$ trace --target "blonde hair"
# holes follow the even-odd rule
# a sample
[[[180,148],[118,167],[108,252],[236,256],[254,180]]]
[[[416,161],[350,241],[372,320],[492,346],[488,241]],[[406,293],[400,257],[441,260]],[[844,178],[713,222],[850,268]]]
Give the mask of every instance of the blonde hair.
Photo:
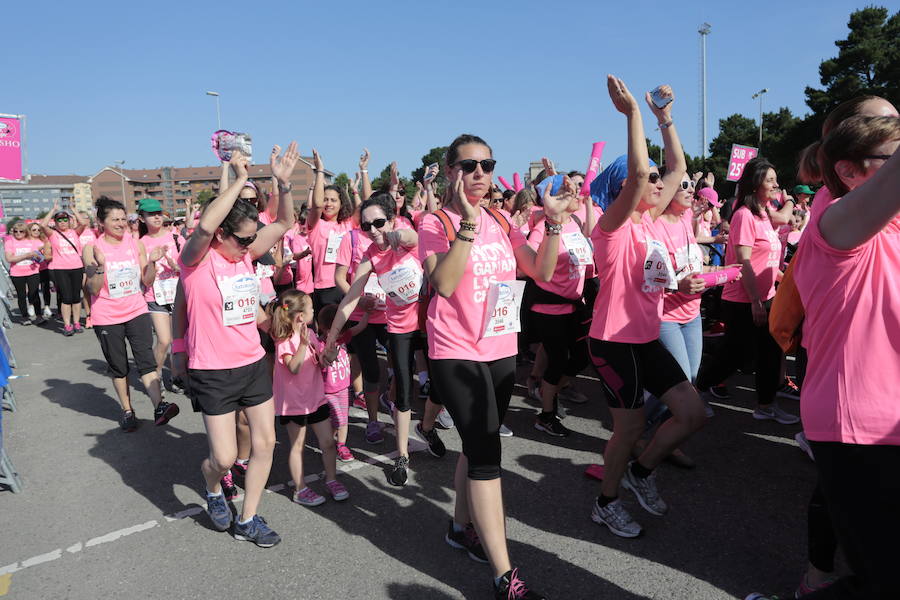
[[[844,120],[824,139],[818,153],[818,160],[825,184],[834,197],[840,197],[850,191],[833,168],[841,160],[850,161],[861,170],[865,169],[864,162],[874,147],[882,143],[900,139],[900,119],[893,117],[865,117],[857,116]]]
[[[293,323],[297,316],[308,306],[312,304],[312,298],[307,294],[298,290],[285,290],[278,298],[267,305],[266,312],[270,315],[271,321],[270,336],[277,341],[282,341],[290,338],[293,334],[294,328]]]

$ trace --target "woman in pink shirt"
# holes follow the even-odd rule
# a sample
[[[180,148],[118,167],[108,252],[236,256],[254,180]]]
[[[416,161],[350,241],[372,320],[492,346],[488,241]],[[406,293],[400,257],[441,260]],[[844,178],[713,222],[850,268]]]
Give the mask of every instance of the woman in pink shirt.
[[[142,243],[130,234],[124,206],[117,201],[101,196],[96,203],[98,220],[103,226],[103,234],[83,249],[83,257],[87,275],[86,288],[92,297],[94,330],[108,365],[108,369],[123,412],[120,426],[126,432],[134,431],[138,424],[131,401],[127,377],[129,370],[125,339],[130,345],[136,368],[154,407],[154,420],[156,425],[163,425],[179,413],[178,405],[162,401],[161,386],[152,349],[153,340],[152,325],[140,286],[151,286],[156,276],[156,262],[164,255],[159,247],[148,253]]]
[[[53,259],[49,267],[56,286],[61,315],[64,325],[64,335],[68,336],[81,332],[80,315],[81,294],[84,272],[81,256],[82,249],[79,238],[85,227],[86,223],[79,223],[73,228],[74,219],[70,213],[60,210],[56,203],[40,223],[52,247]],[[54,222],[55,230],[49,226],[51,218]]]
[[[673,96],[670,86],[661,86],[662,94],[670,100],[663,109],[654,105],[648,92],[645,98],[662,131],[669,169],[663,177],[649,159],[639,105],[621,80],[609,75],[608,88],[614,107],[627,117],[628,154],[613,161],[591,184],[591,194],[605,211],[593,231],[594,255],[601,283],[589,335],[589,351],[601,380],[614,425],[613,434],[605,448],[605,475],[590,518],[606,526],[616,535],[636,538],[642,531],[618,498],[620,483],[635,493],[643,509],[662,517],[668,507],[657,491],[654,469],[679,445],[702,426],[705,420],[702,403],[681,367],[659,340],[664,290],[676,288],[676,280],[657,220],[672,199],[687,167],[671,114]],[[658,428],[650,443],[635,461],[628,462],[633,448],[644,429],[644,389],[665,403],[674,415]]]
[[[477,136],[465,134],[455,139],[447,149],[445,171],[451,184],[450,199],[443,210],[453,227],[449,230],[435,213],[424,216],[419,231],[419,254],[429,281],[436,293],[429,300],[427,324],[428,352],[431,362],[432,388],[438,388],[462,440],[463,451],[457,463],[455,478],[455,511],[445,539],[453,547],[466,549],[472,559],[492,564],[496,595],[503,598],[511,588],[521,590],[520,598],[543,598],[540,594],[528,592],[510,562],[507,548],[501,486],[499,428],[507,410],[515,380],[516,332],[520,331],[516,276],[517,267],[530,276],[551,280],[558,256],[560,219],[569,199],[550,201],[545,207],[547,236],[536,252],[528,246],[523,235],[504,218],[479,207],[480,201],[491,188],[491,178],[496,162],[487,143]]]
[[[28,225],[28,233],[30,238],[41,240],[43,244],[43,255],[44,259],[39,266],[39,285],[41,297],[43,304],[42,315],[44,319],[48,319],[53,315],[50,308],[51,296],[51,285],[49,265],[52,260],[52,248],[49,240],[38,222],[30,222]]]
[[[80,244],[82,249],[96,240],[97,234],[91,214],[87,212],[78,213],[79,221],[86,225],[79,237]],[[85,329],[91,329],[92,327],[90,296],[86,291],[83,295],[81,308],[85,315]],[[83,286],[86,282],[86,276],[83,280]]]
[[[31,325],[33,320],[40,325],[46,320],[42,315],[39,294],[39,265],[44,260],[43,253],[44,244],[42,240],[33,238],[28,235],[26,222],[18,221],[13,224],[11,231],[12,236],[6,238],[4,245],[6,259],[10,266],[9,273],[16,291],[19,310],[23,325]]]
[[[697,381],[698,389],[705,390],[724,381],[744,363],[748,353],[755,350],[755,373],[757,404],[752,416],[759,420],[773,420],[783,424],[796,424],[800,418],[782,410],[774,399],[781,382],[782,351],[769,332],[768,314],[775,292],[775,283],[779,274],[782,254],[781,243],[769,215],[769,203],[784,198],[773,167],[765,158],[757,157],[747,163],[737,187],[735,209],[730,222],[729,240],[725,257],[726,264],[742,264],[742,278],[725,285],[722,295],[722,309],[725,325],[724,349],[702,365]]]
[[[233,516],[225,501],[220,482],[237,458],[235,411],[243,411],[250,426],[251,454],[245,477],[245,496],[241,517],[234,525],[234,539],[251,541],[262,547],[273,547],[281,539],[256,512],[270,471],[275,438],[271,380],[272,369],[261,346],[257,322],[259,311],[259,284],[252,263],[276,244],[293,223],[290,176],[299,157],[293,141],[283,156],[279,157],[276,148],[271,154],[271,166],[278,183],[280,197],[278,220],[258,230],[256,207],[237,198],[248,178],[246,157],[236,155],[229,163],[236,173],[236,181],[206,207],[194,232],[183,247],[179,261],[186,308],[187,338],[172,342],[188,354],[188,369],[194,401],[202,411],[211,451],[200,467],[206,483],[207,511],[215,527],[223,532],[231,526]]]

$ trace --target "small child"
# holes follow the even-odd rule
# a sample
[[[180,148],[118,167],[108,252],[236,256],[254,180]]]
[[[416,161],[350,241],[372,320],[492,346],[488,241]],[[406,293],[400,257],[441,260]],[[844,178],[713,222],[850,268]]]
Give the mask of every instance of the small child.
[[[324,369],[324,390],[325,398],[331,409],[331,422],[337,436],[337,458],[343,462],[348,462],[354,460],[354,456],[346,445],[348,433],[348,419],[351,377],[350,360],[346,349],[346,345],[354,335],[361,333],[367,327],[369,312],[365,312],[358,323],[351,328],[347,326],[337,341],[338,349],[337,359]],[[330,329],[337,310],[337,304],[330,304],[320,310],[317,319],[318,331],[326,334]]]
[[[289,469],[295,485],[294,502],[307,506],[317,506],[325,502],[325,498],[305,485],[303,465],[303,455],[307,424],[312,428],[318,440],[326,476],[325,484],[335,501],[347,500],[349,494],[345,487],[336,480],[336,450],[333,431],[329,418],[330,407],[325,398],[322,368],[319,362],[321,343],[309,327],[313,320],[313,304],[310,296],[297,290],[287,290],[267,307],[271,320],[271,334],[276,343],[275,363],[273,385],[276,412],[282,425],[286,425],[290,440]]]

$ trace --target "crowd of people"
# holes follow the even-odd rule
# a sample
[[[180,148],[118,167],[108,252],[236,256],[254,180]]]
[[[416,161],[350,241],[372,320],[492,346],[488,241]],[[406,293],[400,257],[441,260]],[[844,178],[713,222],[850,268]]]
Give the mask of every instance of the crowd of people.
[[[607,77],[612,107],[625,117],[628,150],[587,183],[582,172],[558,173],[551,160],[524,189],[501,191],[492,181],[497,162],[488,143],[476,135],[461,134],[448,147],[443,165],[428,166],[412,200],[406,197],[395,165],[386,185],[373,190],[365,151],[351,186],[327,185],[323,158],[313,150],[315,182],[297,202],[289,179],[300,157],[296,143],[271,151],[271,192],[249,180],[248,157],[238,152],[223,166],[219,195],[177,224],[152,197],[140,200],[134,219],[120,202],[101,196],[94,215],[55,208],[39,221],[14,223],[4,245],[24,326],[49,319],[52,284],[65,337],[94,329],[122,408],[121,429],[134,432],[139,423],[129,388],[127,343],[160,427],[180,413],[165,395],[186,393],[205,426],[210,451],[201,464],[208,514],[215,528],[264,548],[282,539],[258,512],[273,460],[277,424],[287,429],[294,502],[309,507],[350,498],[337,476],[337,462],[355,460],[347,422],[351,406],[366,410],[365,444],[383,444],[386,412],[393,424],[397,458],[385,474],[390,485],[405,486],[410,463],[409,436],[414,432],[437,459],[447,453],[438,431],[454,428],[462,443],[453,478],[456,497],[444,540],[492,569],[495,598],[546,598],[527,585],[508,552],[501,478],[501,437],[514,434],[503,424],[516,381],[517,364],[533,362],[525,387],[539,408],[533,426],[547,436],[567,437],[564,404],[588,402],[575,377],[593,364],[613,422],[598,496],[591,501],[590,518],[619,537],[634,538],[644,530],[619,499],[621,487],[633,493],[644,510],[660,517],[669,510],[655,475],[662,461],[693,467],[682,445],[714,416],[711,399],[728,397],[727,379],[739,368],[756,375],[754,419],[804,426],[796,439],[815,462],[820,476],[809,507],[809,567],[796,592],[802,598],[900,598],[889,545],[900,533],[895,468],[900,462],[900,408],[891,396],[900,383],[895,333],[900,333],[900,205],[900,119],[895,107],[879,97],[861,97],[830,113],[819,141],[804,152],[792,195],[781,187],[774,166],[760,156],[747,163],[732,199],[720,201],[712,174],[689,174],[673,116],[674,92],[666,85],[645,100],[663,135],[665,165],[649,159],[640,104],[620,78]],[[304,482],[304,454],[307,426],[315,433],[326,475],[318,492]],[[777,397],[800,394],[800,417],[780,408]],[[833,556],[840,545],[852,573],[836,579]],[[796,356],[797,377],[786,377],[785,352]],[[244,499],[238,516],[229,505],[241,483]],[[418,423],[411,420],[416,389],[424,404]],[[442,168],[446,189],[435,186]]]

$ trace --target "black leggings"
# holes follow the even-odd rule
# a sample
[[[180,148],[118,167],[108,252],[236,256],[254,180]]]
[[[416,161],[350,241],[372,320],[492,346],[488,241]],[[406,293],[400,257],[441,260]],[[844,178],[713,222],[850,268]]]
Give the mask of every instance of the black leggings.
[[[837,548],[837,541],[832,523],[829,517],[825,497],[818,481],[809,502],[807,519],[808,531],[808,546],[809,562],[818,570],[829,573],[834,572],[834,558]]]
[[[414,371],[416,350],[426,350],[426,341],[425,334],[419,331],[404,333],[388,333],[389,356],[394,373],[394,384],[396,392],[394,400],[398,412],[408,412],[411,408],[413,383],[412,379]]]
[[[364,392],[371,392],[378,391],[380,380],[380,366],[378,360],[376,348],[376,340],[387,348],[388,342],[388,336],[385,324],[374,324],[370,323],[362,332],[354,336],[349,346],[352,353],[356,355],[360,363],[364,384]],[[351,322],[351,326],[356,325],[356,322]]]
[[[324,306],[331,304],[339,304],[343,298],[344,294],[336,285],[328,288],[322,288],[314,289],[312,296],[313,300],[314,310],[317,314]]]
[[[724,348],[702,364],[697,379],[697,387],[703,390],[721,383],[733,374],[737,369],[745,364],[745,358],[755,351],[755,376],[758,404],[767,405],[773,402],[780,383],[782,351],[770,334],[768,324],[756,326],[753,320],[751,304],[722,300],[722,309],[725,325]],[[765,303],[767,314],[771,306],[771,300]]]
[[[83,268],[75,269],[53,270],[52,271],[60,303],[73,305],[81,303],[81,297],[82,283],[84,272]]]
[[[31,304],[37,317],[41,315],[41,306],[39,294],[39,283],[40,277],[38,273],[24,276],[11,276],[12,281],[16,291],[19,311],[23,318],[28,318],[28,314],[27,305]]]
[[[40,291],[43,301],[43,305],[49,307],[51,302],[51,289],[50,282],[51,284],[50,269],[39,270]]]
[[[900,481],[896,472],[900,459],[900,446],[878,445],[859,445],[810,441],[819,474],[819,481],[833,526],[844,555],[854,574],[838,579],[833,585],[802,598],[806,599],[849,599],[884,600],[900,598],[900,579],[894,571],[896,563],[896,545],[900,535],[900,513],[897,509],[897,499],[900,494]]]
[[[500,477],[501,445],[499,431],[509,405],[515,381],[515,356],[487,362],[451,359],[431,360],[432,389],[437,388],[441,390],[443,402],[453,419],[462,443],[463,454],[468,458],[468,478],[474,480],[492,480]]]
[[[542,343],[548,359],[547,365],[542,379],[550,385],[557,386],[563,376],[573,377],[580,373],[590,362],[587,343],[588,324],[583,324],[578,313],[554,315],[532,312],[530,318],[531,334],[534,341]]]

